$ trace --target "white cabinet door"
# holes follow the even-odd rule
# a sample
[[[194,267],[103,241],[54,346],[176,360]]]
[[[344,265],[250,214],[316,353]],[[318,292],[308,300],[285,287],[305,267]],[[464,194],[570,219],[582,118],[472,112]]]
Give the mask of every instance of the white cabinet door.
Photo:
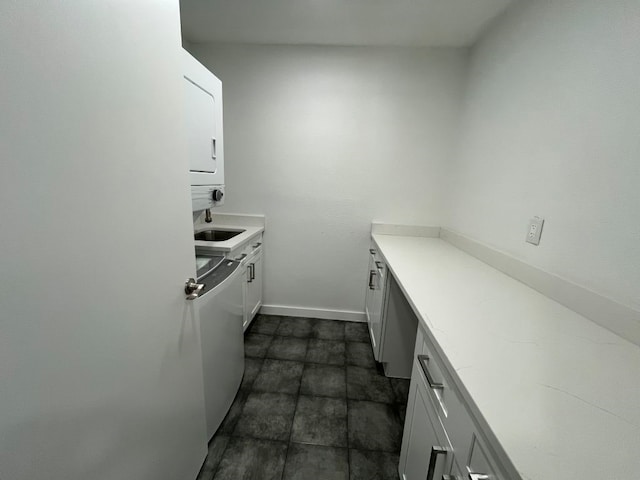
[[[262,300],[262,251],[260,250],[250,261],[251,278],[248,287],[248,310],[251,320],[261,306]]]
[[[249,300],[249,280],[251,277],[251,268],[249,264],[245,264],[242,268],[244,268],[242,287],[243,295],[243,331],[246,331],[250,323]]]
[[[22,1],[1,3],[0,44],[12,47],[2,49],[2,69],[3,103],[3,120],[1,145],[0,214],[2,221],[0,296],[0,471],[1,479],[136,480],[195,479],[206,454],[203,381],[198,318],[192,302],[185,300],[184,280],[195,275],[193,232],[182,117],[183,101],[178,2],[128,2],[109,0],[91,3]],[[150,212],[162,212],[149,221],[142,220]]]
[[[382,334],[383,330],[383,311],[386,283],[386,269],[380,261],[374,262],[373,287],[369,317],[369,323],[374,356],[377,361],[381,361],[381,357],[383,346]]]
[[[450,472],[453,459],[452,450],[444,430],[438,419],[437,415],[426,392],[426,388],[420,378],[415,376],[412,380],[404,431],[402,448],[400,460],[400,471],[403,480],[440,480],[443,475]]]
[[[246,266],[245,279],[245,288],[244,327],[246,328],[257,313],[262,304],[262,287],[263,289],[262,267],[263,259],[262,248],[259,248],[253,255],[248,258]]]
[[[373,255],[369,255],[369,261],[367,275],[367,288],[365,298],[365,311],[366,317],[369,327],[371,327],[371,314],[373,307],[374,292],[375,288],[374,278],[376,274],[375,269],[374,259]]]

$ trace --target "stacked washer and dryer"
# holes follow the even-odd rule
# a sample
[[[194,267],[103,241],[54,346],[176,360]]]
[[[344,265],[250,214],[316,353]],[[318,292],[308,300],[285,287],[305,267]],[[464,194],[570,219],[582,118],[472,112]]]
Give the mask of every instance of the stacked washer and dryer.
[[[242,271],[237,262],[204,252],[196,251],[197,279],[189,287],[199,316],[203,365],[207,435],[209,439],[214,435],[229,409],[239,388],[244,370]],[[222,111],[222,82],[187,52],[183,50],[184,91],[186,108],[186,133],[190,170],[190,177],[194,217],[203,211],[224,204],[224,179],[223,120]]]

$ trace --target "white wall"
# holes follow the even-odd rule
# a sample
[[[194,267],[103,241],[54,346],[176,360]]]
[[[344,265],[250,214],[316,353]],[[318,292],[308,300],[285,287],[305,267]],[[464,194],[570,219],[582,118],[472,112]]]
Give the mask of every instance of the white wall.
[[[264,303],[362,312],[364,301],[369,235],[371,220],[439,225],[441,221],[441,190],[444,163],[448,156],[462,88],[466,58],[466,50],[388,49],[338,47],[191,45],[191,52],[222,80],[224,89],[226,204],[221,211],[267,215]]]
[[[640,4],[637,0],[585,1],[563,0],[559,1],[521,2],[496,24],[472,51],[465,106],[455,152],[450,166],[451,183],[447,193],[445,226],[506,252],[533,265],[561,276],[636,309],[640,308],[640,66]],[[524,243],[528,219],[535,214],[546,219],[540,247]]]

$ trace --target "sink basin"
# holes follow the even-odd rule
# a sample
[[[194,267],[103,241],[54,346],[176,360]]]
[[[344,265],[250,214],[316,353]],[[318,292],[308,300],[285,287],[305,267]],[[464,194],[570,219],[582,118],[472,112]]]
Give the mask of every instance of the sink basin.
[[[214,229],[209,229],[198,232],[194,234],[194,239],[198,240],[216,242],[228,240],[244,232],[245,230]]]

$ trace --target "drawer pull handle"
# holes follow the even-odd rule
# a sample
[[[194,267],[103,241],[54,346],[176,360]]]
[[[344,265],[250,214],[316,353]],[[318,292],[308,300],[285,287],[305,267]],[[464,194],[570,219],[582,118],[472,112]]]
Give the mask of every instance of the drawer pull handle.
[[[258,242],[258,243],[252,246],[252,248],[256,249],[257,248],[261,246],[262,244],[262,242]]]
[[[370,270],[369,276],[369,280],[368,285],[370,290],[374,290],[375,288],[374,283],[373,285],[373,280],[376,274],[375,270]]]
[[[438,446],[433,446],[431,450],[426,480],[433,480],[438,456],[444,454],[446,455],[447,451],[444,447]]]
[[[375,261],[375,266],[376,264],[377,269],[382,270],[384,266],[383,266],[382,262],[378,261]]]
[[[469,473],[469,480],[489,480],[490,478],[488,475],[484,474],[473,473]]]
[[[370,254],[375,255],[376,253],[376,251],[372,248],[370,249],[369,250]]]
[[[418,355],[417,358],[423,372],[431,389],[444,389],[444,384],[441,382],[435,381],[428,369],[427,363],[429,359],[429,355]]]
[[[234,260],[238,262],[242,261],[242,260],[248,256],[246,255],[248,254],[244,253],[239,257],[236,257]]]

